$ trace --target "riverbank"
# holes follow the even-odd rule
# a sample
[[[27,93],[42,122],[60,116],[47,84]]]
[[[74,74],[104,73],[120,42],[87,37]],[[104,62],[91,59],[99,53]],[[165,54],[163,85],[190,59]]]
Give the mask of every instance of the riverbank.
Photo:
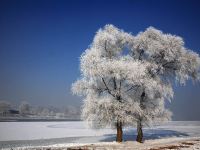
[[[73,143],[61,144],[57,144],[46,146],[40,146],[32,147],[34,146],[28,147],[20,147],[12,148],[12,150],[178,150],[196,150],[200,149],[200,137],[195,137],[191,138],[169,138],[163,139],[147,140],[143,142],[145,143],[140,143],[133,141],[128,141],[120,143],[112,142],[108,142],[88,143]],[[6,148],[2,150],[10,150],[10,148]]]
[[[80,142],[83,145],[103,143],[116,144],[115,142],[116,134],[116,130],[111,128],[107,128],[95,130],[88,128],[86,123],[81,121],[64,121],[62,122],[58,121],[56,122],[0,122],[0,148],[4,149],[6,148],[10,150],[18,147],[22,148],[31,147],[44,147],[53,145],[57,145],[59,149],[59,147],[65,146],[80,146]],[[157,141],[176,138],[180,139],[181,138],[188,138],[188,139],[196,137],[200,137],[200,121],[173,121],[165,124],[161,125],[154,126],[150,128],[144,128],[144,138],[145,142],[152,140]],[[124,143],[130,143],[136,139],[136,135],[137,133],[135,128],[131,127],[123,128],[123,133],[124,133],[123,137]]]

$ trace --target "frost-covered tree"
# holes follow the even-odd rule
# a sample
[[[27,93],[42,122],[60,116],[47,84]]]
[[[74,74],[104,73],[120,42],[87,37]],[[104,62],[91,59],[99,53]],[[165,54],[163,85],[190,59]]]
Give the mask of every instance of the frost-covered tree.
[[[175,81],[181,85],[185,85],[187,79],[191,79],[196,82],[200,77],[199,73],[200,65],[200,59],[198,54],[188,49],[184,46],[184,42],[181,37],[169,34],[164,34],[163,32],[151,27],[144,32],[139,33],[134,39],[134,43],[131,49],[133,58],[139,60],[143,62],[148,62],[154,65],[154,66],[149,73],[150,78],[155,79],[155,82],[151,82],[152,85],[149,87],[154,91],[149,91],[148,88],[143,88],[143,92],[142,92],[140,101],[140,105],[143,111],[143,114],[139,116],[137,120],[138,129],[138,133],[137,141],[141,142],[143,137],[142,130],[142,126],[147,122],[156,121],[154,120],[168,118],[170,113],[165,110],[164,105],[164,100],[166,99],[170,100],[173,96],[173,92],[172,85],[174,81]]]
[[[11,104],[9,102],[5,101],[0,101],[0,114],[5,115],[11,107]]]
[[[65,117],[75,117],[79,115],[79,110],[81,110],[77,108],[79,107],[72,106],[68,105],[70,106],[66,106],[64,109],[64,113],[63,111]]]
[[[41,112],[40,113],[41,116],[46,117],[50,116],[50,112],[49,108],[43,108]]]
[[[122,139],[122,127],[129,125],[137,126],[137,133],[138,131],[137,141],[142,142],[143,135],[142,131],[142,127],[156,121],[164,121],[170,119],[172,113],[164,107],[164,100],[171,100],[173,96],[172,82],[176,80],[181,83],[185,83],[186,80],[191,78],[195,80],[199,79],[200,58],[197,54],[185,48],[182,38],[168,34],[163,34],[162,32],[151,27],[135,36],[118,29],[112,25],[106,25],[105,27],[97,32],[91,45],[82,55],[80,59],[81,65],[81,78],[73,84],[72,89],[74,93],[85,97],[82,114],[83,119],[91,123],[92,127],[99,128],[110,125],[117,128],[117,136],[116,140],[121,143]]]
[[[20,114],[25,115],[29,114],[30,112],[30,104],[28,102],[25,101],[21,102],[21,103],[19,107],[19,110]]]

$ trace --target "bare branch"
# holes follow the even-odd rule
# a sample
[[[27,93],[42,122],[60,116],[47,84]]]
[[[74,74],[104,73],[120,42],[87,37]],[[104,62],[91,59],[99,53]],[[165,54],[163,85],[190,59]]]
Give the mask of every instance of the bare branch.
[[[135,88],[139,87],[139,85],[132,85],[134,86],[130,86],[132,87],[125,91],[126,92],[127,92],[134,89]]]
[[[120,95],[121,93],[121,81],[122,83],[121,79],[119,85],[120,83],[119,87],[119,91],[118,89]]]
[[[108,88],[108,87],[103,77],[102,80],[105,86],[107,91],[108,91],[108,93],[114,97],[116,96],[110,92],[112,91]]]
[[[142,60],[142,55],[144,54],[144,50],[141,50],[139,56],[139,58],[137,59]]]
[[[113,77],[114,89],[115,91],[117,88],[117,84],[115,78],[116,77]]]
[[[108,53],[110,60],[111,58],[111,52],[107,50],[107,40],[105,40],[105,44],[104,48],[107,53]]]

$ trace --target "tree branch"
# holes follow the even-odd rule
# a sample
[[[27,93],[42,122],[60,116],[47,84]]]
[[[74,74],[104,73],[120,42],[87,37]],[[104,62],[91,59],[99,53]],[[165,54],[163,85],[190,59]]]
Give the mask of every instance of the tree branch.
[[[116,96],[113,94],[112,94],[105,81],[103,77],[102,80],[105,86],[107,91],[108,91],[108,93],[114,97]]]
[[[121,94],[121,79],[120,81],[119,90],[119,94]]]
[[[137,59],[142,60],[142,56],[144,52],[144,50],[141,50],[139,56],[139,58]]]
[[[105,40],[105,47],[104,45],[105,50],[108,54],[110,59],[111,59],[111,52],[107,50],[107,40]]]
[[[167,62],[161,65],[165,67],[166,66],[170,64],[171,64],[175,63],[175,59],[174,61]]]
[[[139,85],[133,85],[132,87],[125,91],[126,92],[127,92],[137,87],[139,87]]]
[[[116,77],[113,77],[114,89],[115,91],[117,88],[117,84],[115,78]]]

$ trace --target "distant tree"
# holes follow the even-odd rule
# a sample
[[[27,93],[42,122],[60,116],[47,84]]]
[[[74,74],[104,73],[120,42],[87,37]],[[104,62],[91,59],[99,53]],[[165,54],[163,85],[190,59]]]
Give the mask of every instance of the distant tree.
[[[184,84],[186,80],[191,78],[195,80],[199,79],[200,57],[195,53],[185,48],[182,38],[168,34],[163,34],[162,32],[151,27],[144,32],[140,33],[135,37],[118,29],[112,25],[106,25],[104,29],[100,29],[97,33],[91,45],[81,56],[81,78],[74,83],[71,90],[76,94],[85,96],[82,114],[83,119],[91,123],[92,127],[99,128],[109,125],[117,128],[117,136],[116,141],[121,142],[123,133],[122,128],[127,125],[136,125],[138,134],[136,139],[138,142],[142,142],[143,136],[142,127],[156,121],[164,121],[170,119],[172,113],[164,107],[165,99],[171,100],[173,96],[172,84],[174,80]]]
[[[48,107],[36,106],[38,107],[31,107],[31,113],[34,115],[44,117],[55,117],[56,115],[56,113],[60,113],[61,111],[61,109],[57,108],[52,106]]]
[[[21,103],[19,107],[19,110],[20,114],[25,115],[30,114],[30,104],[28,102],[24,101],[22,102]]]
[[[11,107],[10,103],[6,101],[0,101],[0,114],[5,115]]]
[[[68,106],[66,107],[65,107],[64,111],[64,115],[67,117],[77,117],[78,114],[79,116],[79,111],[78,107],[72,106]]]
[[[50,116],[50,110],[47,108],[43,108],[41,112],[40,111],[40,115],[45,117]]]

